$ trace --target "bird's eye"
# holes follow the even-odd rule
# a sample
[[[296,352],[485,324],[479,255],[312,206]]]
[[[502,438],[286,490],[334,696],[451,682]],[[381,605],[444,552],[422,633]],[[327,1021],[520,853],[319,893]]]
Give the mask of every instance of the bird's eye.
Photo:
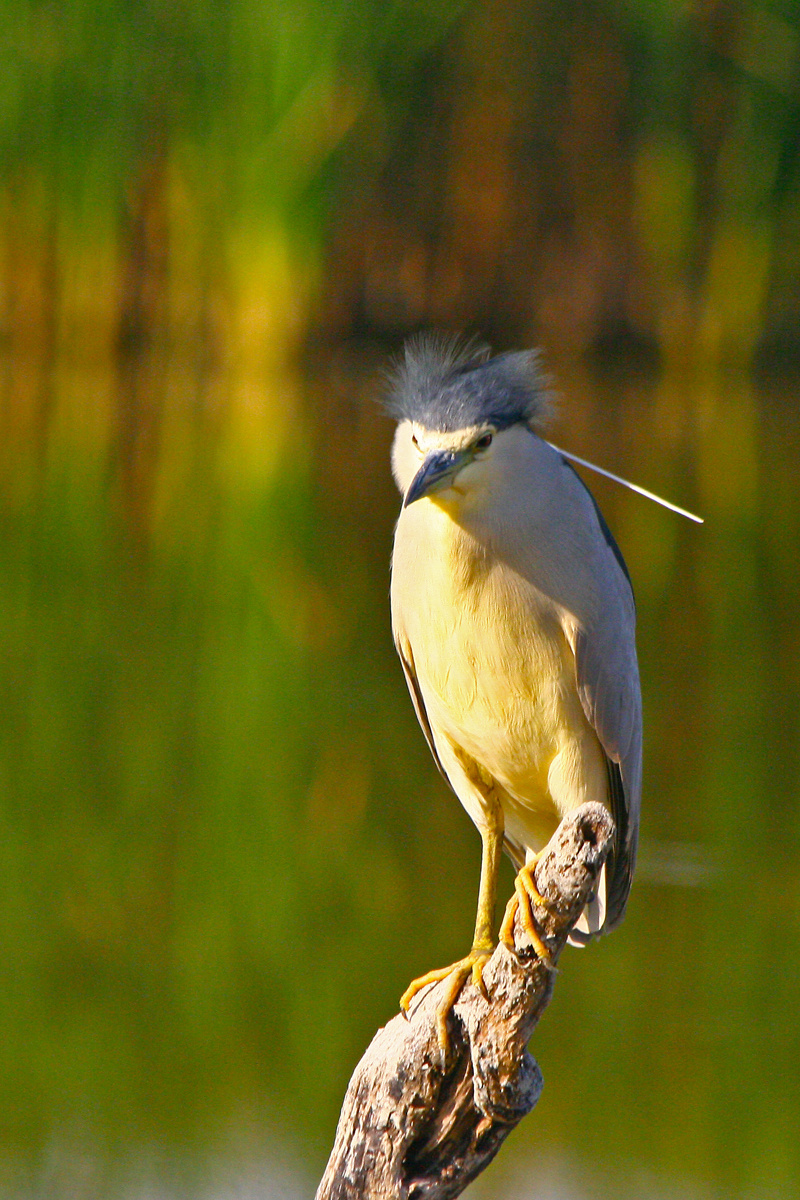
[[[477,439],[474,445],[476,450],[485,450],[492,444],[493,438],[492,432],[486,432]]]
[[[416,449],[417,447],[418,449],[419,445],[418,440],[416,434],[412,434],[412,443]]]

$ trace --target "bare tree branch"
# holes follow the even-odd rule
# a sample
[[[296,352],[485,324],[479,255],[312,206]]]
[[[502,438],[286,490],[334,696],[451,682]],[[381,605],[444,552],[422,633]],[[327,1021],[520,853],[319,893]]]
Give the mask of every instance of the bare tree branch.
[[[541,1072],[525,1047],[552,994],[554,973],[536,958],[519,916],[515,926],[516,955],[499,945],[483,971],[489,1002],[470,982],[464,987],[450,1018],[451,1045],[445,1065],[437,1039],[435,1013],[445,983],[432,984],[415,1000],[408,1020],[401,1013],[379,1030],[356,1069],[346,1093],[333,1149],[315,1200],[447,1200],[458,1195],[490,1163],[510,1131],[536,1105],[542,1086]],[[614,829],[610,814],[599,804],[586,804],[563,820],[535,871],[536,885],[549,907],[535,907],[534,915],[556,962],[571,929],[584,907],[611,846]]]

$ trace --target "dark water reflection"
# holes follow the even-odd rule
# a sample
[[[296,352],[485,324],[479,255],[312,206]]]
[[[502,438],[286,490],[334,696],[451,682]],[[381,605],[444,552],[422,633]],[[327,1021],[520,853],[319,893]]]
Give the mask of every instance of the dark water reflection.
[[[395,661],[388,626],[388,556],[396,502],[388,470],[389,425],[370,401],[377,354],[310,364],[306,380],[276,379],[265,407],[215,405],[230,383],[220,375],[201,396],[174,383],[145,450],[127,447],[90,414],[98,380],[54,372],[46,437],[14,437],[14,412],[5,405],[0,593],[1,963],[2,1190],[9,1197],[307,1196],[326,1159],[345,1082],[361,1051],[412,975],[457,955],[470,936],[478,874],[478,837],[434,772]],[[565,404],[554,440],[705,513],[700,529],[600,480],[590,482],[623,548],[637,588],[647,738],[642,861],[627,921],[613,938],[564,959],[554,1002],[534,1040],[547,1085],[541,1101],[473,1195],[521,1197],[789,1197],[800,1193],[798,978],[797,812],[799,421],[782,385],[721,378],[622,380],[554,363]]]

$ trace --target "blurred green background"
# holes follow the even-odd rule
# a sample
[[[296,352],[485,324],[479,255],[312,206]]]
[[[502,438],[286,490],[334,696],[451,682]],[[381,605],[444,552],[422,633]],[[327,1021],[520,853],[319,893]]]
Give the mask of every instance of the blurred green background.
[[[642,860],[625,925],[609,940],[564,957],[554,1001],[533,1041],[547,1083],[541,1102],[469,1195],[524,1200],[789,1198],[800,1194],[798,786],[800,451],[800,8],[796,1],[332,0],[139,0],[138,4],[0,0],[0,1196],[55,1200],[298,1197],[314,1193],[352,1067],[412,976],[461,955],[471,934],[479,871],[479,838],[436,774],[407,696],[388,627],[388,561],[397,503],[387,463],[392,426],[379,407],[383,369],[409,332],[434,325],[483,335],[499,349],[539,344],[563,404],[553,440],[705,514],[699,528],[599,479],[589,480],[624,551],[636,585],[646,730]]]

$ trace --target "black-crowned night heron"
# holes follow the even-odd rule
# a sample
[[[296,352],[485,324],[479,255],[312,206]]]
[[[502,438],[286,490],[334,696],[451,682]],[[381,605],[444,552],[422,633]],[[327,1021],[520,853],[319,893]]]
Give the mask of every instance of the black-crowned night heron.
[[[513,949],[512,928],[518,910],[539,956],[547,961],[547,949],[538,935],[531,904],[540,901],[532,872],[538,856],[565,814],[588,801],[599,801],[613,813],[617,831],[614,851],[571,939],[577,945],[616,925],[624,914],[635,860],[640,808],[642,723],[632,588],[622,556],[591,494],[561,453],[536,434],[548,416],[548,403],[533,351],[489,357],[485,349],[431,337],[410,342],[393,379],[389,408],[399,422],[393,446],[393,471],[404,500],[394,541],[391,593],[393,632],[417,715],[437,764],[482,835],[482,865],[473,948],[464,959],[413,981],[400,1002],[405,1009],[425,984],[451,976],[438,1012],[440,1042],[447,1046],[446,1018],[468,976],[482,989],[482,968],[496,945],[494,914],[500,853],[505,848],[519,872],[499,937]]]

